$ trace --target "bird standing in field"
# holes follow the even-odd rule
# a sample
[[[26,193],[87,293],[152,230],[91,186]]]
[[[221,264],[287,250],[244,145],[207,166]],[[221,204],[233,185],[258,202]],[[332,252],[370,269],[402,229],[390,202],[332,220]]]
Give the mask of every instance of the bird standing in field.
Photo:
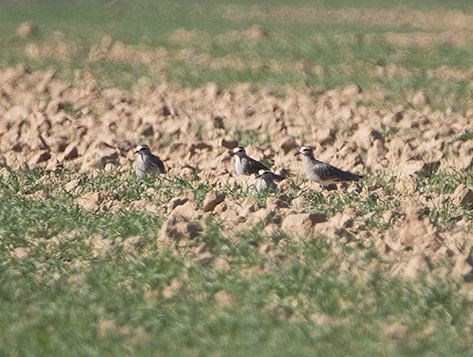
[[[362,177],[361,175],[357,175],[337,168],[329,164],[320,161],[314,158],[313,149],[309,147],[302,147],[295,155],[302,154],[304,159],[306,171],[308,178],[313,181],[317,182],[324,188],[331,184],[333,184],[350,181],[359,181]]]
[[[139,145],[134,153],[134,154],[138,153],[139,155],[135,165],[135,170],[136,174],[139,178],[143,178],[147,175],[153,176],[153,177],[165,172],[165,168],[163,162],[156,156],[152,154],[148,145]]]
[[[235,170],[238,175],[245,175],[258,174],[260,170],[270,171],[267,167],[260,162],[253,159],[247,156],[245,149],[243,147],[239,147],[234,149],[230,156],[236,156],[235,163]]]
[[[256,183],[256,189],[258,192],[262,192],[268,190],[266,189],[275,190],[277,189],[277,185],[272,181],[275,180],[281,180],[284,178],[280,176],[275,174],[268,170],[260,170],[258,175],[256,177],[261,179]]]

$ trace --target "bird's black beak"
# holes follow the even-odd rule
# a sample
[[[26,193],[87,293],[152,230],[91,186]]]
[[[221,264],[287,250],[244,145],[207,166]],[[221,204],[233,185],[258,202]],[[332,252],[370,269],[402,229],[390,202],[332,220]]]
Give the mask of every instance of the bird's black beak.
[[[258,174],[254,177],[258,178],[262,177],[263,174]]]
[[[233,152],[229,152],[230,157],[231,156],[233,156],[237,153]]]
[[[300,151],[294,154],[294,156],[296,156],[302,153]]]

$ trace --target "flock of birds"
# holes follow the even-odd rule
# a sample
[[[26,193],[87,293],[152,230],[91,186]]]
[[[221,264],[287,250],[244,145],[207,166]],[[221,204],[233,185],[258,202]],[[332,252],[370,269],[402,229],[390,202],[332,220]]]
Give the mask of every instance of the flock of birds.
[[[359,181],[363,176],[339,169],[327,163],[321,162],[314,157],[312,147],[303,146],[295,155],[303,154],[306,172],[309,179],[318,183],[324,188],[331,184],[335,184],[350,181]],[[248,156],[243,147],[237,147],[229,154],[235,157],[235,170],[238,175],[248,176],[255,174],[257,178],[260,178],[256,185],[256,191],[264,191],[268,189],[276,189],[276,185],[273,180],[280,181],[285,178],[272,172],[264,165],[260,162]],[[150,148],[146,145],[139,145],[134,153],[139,154],[135,166],[135,170],[136,174],[139,178],[143,178],[148,175],[155,176],[165,172],[165,167],[163,162],[156,156],[151,153]]]

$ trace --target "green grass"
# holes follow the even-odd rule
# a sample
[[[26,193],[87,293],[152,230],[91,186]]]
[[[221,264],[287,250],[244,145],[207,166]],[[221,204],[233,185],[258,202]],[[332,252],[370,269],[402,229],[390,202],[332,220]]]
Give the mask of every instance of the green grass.
[[[85,176],[85,184],[71,194],[63,190],[64,183],[80,177],[76,172],[60,172],[56,182],[37,182],[44,177],[42,172],[21,170],[0,178],[0,356],[120,356],[124,355],[235,356],[471,356],[472,305],[468,295],[470,283],[450,277],[455,261],[430,262],[433,273],[410,280],[392,276],[397,263],[382,256],[372,240],[358,241],[350,235],[338,241],[319,236],[305,240],[282,231],[265,231],[265,221],[233,229],[216,217],[202,217],[203,233],[186,244],[164,244],[157,238],[166,216],[122,209],[94,214],[79,207],[75,200],[86,193],[107,190],[114,191],[123,205],[144,198],[160,206],[189,189],[200,207],[211,187],[199,181],[168,176],[142,181],[112,173]],[[471,107],[472,88],[466,78],[435,78],[427,72],[443,66],[467,72],[472,66],[470,48],[439,43],[427,48],[416,45],[394,45],[386,40],[385,33],[438,32],[403,24],[383,27],[361,23],[285,21],[275,15],[277,7],[289,4],[284,0],[260,2],[270,16],[256,19],[224,16],[227,2],[214,0],[165,2],[147,0],[129,1],[73,1],[0,0],[0,61],[2,68],[25,63],[33,70],[57,69],[60,78],[74,84],[74,70],[88,71],[96,77],[98,91],[117,86],[131,91],[139,78],[146,76],[156,85],[163,79],[154,66],[161,65],[167,81],[196,89],[212,81],[226,88],[248,81],[255,93],[268,86],[277,97],[285,97],[287,83],[318,96],[323,91],[355,83],[365,91],[380,90],[388,94],[382,99],[368,99],[365,105],[379,108],[412,107],[409,97],[418,90],[426,90],[431,109],[463,111]],[[382,217],[387,210],[403,211],[404,197],[397,192],[394,179],[366,174],[362,192],[297,190],[296,185],[288,195],[293,199],[302,194],[307,200],[305,213],[320,212],[330,218],[349,209],[357,212],[355,223],[361,231],[383,234],[392,228]],[[472,223],[473,213],[443,198],[453,193],[459,184],[473,185],[472,171],[460,171],[449,174],[439,173],[419,178],[418,193],[438,201],[435,207],[418,213],[429,218],[441,230],[449,232],[460,218]],[[392,9],[399,5],[409,10],[456,10],[473,13],[468,1],[355,1],[295,0],[291,7]],[[104,33],[143,52],[165,48],[169,59],[164,64],[103,60],[88,62],[90,48],[100,43]],[[24,51],[29,42],[44,48],[62,40],[71,47],[71,63],[51,57],[33,60]],[[252,187],[226,187],[227,198],[238,201],[253,196],[259,208],[266,207],[266,198],[280,193],[253,194]],[[244,146],[271,142],[266,133],[235,128],[232,134]],[[231,38],[230,31],[247,31],[255,24],[267,29],[269,35],[259,40]],[[377,77],[369,75],[377,66],[400,65],[412,74]],[[29,19],[38,25],[40,34],[23,40],[15,34],[20,23]],[[179,28],[202,31],[203,35],[192,41],[173,41],[172,34]],[[215,67],[215,60],[225,57],[236,59],[244,66]],[[196,260],[195,249],[208,249],[213,256],[210,262]],[[272,243],[280,255],[263,255],[258,251],[262,245]],[[385,328],[395,323],[405,327],[396,337],[385,333]],[[296,65],[298,61],[323,68],[323,75]],[[139,236],[145,246],[132,248],[126,241]],[[217,301],[223,290],[232,297],[228,306]],[[452,140],[467,141],[473,137],[468,129]],[[65,102],[65,111],[74,116],[80,108]],[[163,293],[182,281],[182,286],[169,298]],[[162,132],[159,142],[169,145],[174,138]],[[228,268],[218,269],[213,265],[217,259],[228,262]],[[241,0],[232,3],[246,9],[255,2]],[[383,126],[383,134],[388,138],[399,133]],[[197,55],[208,55],[211,61],[195,63]],[[152,188],[159,194],[154,197],[147,192]],[[350,128],[341,131],[351,136]]]
[[[408,106],[409,95],[418,90],[427,90],[429,97],[429,104],[434,110],[450,108],[461,112],[471,106],[471,89],[467,81],[460,78],[432,78],[425,71],[445,66],[466,71],[472,66],[470,48],[440,42],[429,47],[414,45],[396,45],[386,42],[385,33],[400,33],[423,32],[437,36],[439,29],[428,30],[403,24],[384,27],[335,19],[331,22],[312,21],[306,22],[286,22],[278,15],[286,1],[259,5],[269,11],[266,18],[227,17],[225,10],[230,5],[223,1],[175,2],[162,3],[148,0],[112,2],[106,1],[16,1],[3,1],[0,16],[0,44],[4,50],[0,55],[0,61],[5,67],[26,63],[34,70],[57,69],[62,79],[73,83],[74,70],[89,71],[97,77],[99,90],[117,86],[130,90],[139,78],[146,76],[158,85],[163,80],[149,64],[120,62],[105,60],[89,63],[88,55],[93,45],[100,43],[104,33],[110,35],[113,41],[120,41],[128,45],[145,45],[150,52],[162,47],[168,51],[169,59],[165,64],[166,80],[196,89],[212,81],[226,88],[244,82],[276,87],[289,83],[297,87],[307,88],[312,93],[357,83],[366,91],[383,91],[390,94],[388,99],[376,104],[391,109],[399,105]],[[306,1],[291,3],[293,8],[315,7],[325,9],[340,9],[345,7],[391,9],[400,5],[407,9],[435,10],[441,8],[471,13],[471,7],[466,1],[455,1],[430,3],[374,1],[352,2],[346,0],[333,3],[319,0],[316,5]],[[64,33],[64,42],[71,46],[72,60],[68,64],[52,57],[33,60],[26,55],[25,46],[32,42],[43,48],[55,43],[55,30]],[[255,24],[264,26],[270,35],[258,41],[216,36],[236,31],[246,31]],[[243,62],[245,67],[215,67],[206,63],[196,65],[194,59],[200,53],[215,59],[231,56]],[[375,77],[368,75],[375,66],[400,65],[411,72],[409,76]],[[39,34],[29,39],[21,39],[14,34],[20,23],[29,19],[38,25]],[[171,34],[181,28],[200,31],[205,34],[189,42],[174,42]],[[324,75],[295,70],[297,60],[324,68]],[[191,50],[193,54],[187,59],[177,58],[181,49]],[[242,11],[248,11],[246,0],[233,3]],[[375,34],[368,42],[365,38],[365,34]],[[273,68],[274,61],[279,62],[280,69]]]
[[[42,174],[30,171],[18,171],[0,179],[0,286],[0,354],[5,355],[61,355],[67,350],[72,356],[95,355],[157,355],[255,355],[272,356],[353,355],[386,355],[398,356],[431,354],[441,356],[452,355],[467,356],[471,351],[471,304],[460,281],[446,277],[440,269],[433,269],[430,276],[421,275],[414,281],[391,276],[392,263],[385,260],[373,245],[336,245],[324,239],[298,240],[284,232],[266,233],[262,223],[238,231],[229,231],[212,217],[204,219],[205,233],[181,248],[159,244],[158,231],[166,218],[146,213],[122,211],[93,214],[75,205],[74,199],[88,191],[110,190],[119,192],[120,201],[127,202],[142,198],[148,188],[169,192],[169,198],[185,189],[192,189],[200,205],[209,187],[181,180],[138,181],[133,177],[124,180],[114,174],[104,173],[85,181],[93,183],[73,197],[56,184],[34,185]],[[396,200],[366,199],[357,194],[348,195],[335,191],[321,194],[306,192],[309,203],[306,210],[326,213],[329,217],[349,207],[365,213],[375,212],[365,229],[390,230],[379,218],[385,210],[398,208]],[[421,190],[435,194],[452,191],[454,184],[472,180],[471,172],[449,177],[446,188],[440,185],[446,176],[436,175],[421,181]],[[213,257],[230,261],[228,269],[219,270],[195,260],[192,247],[208,246]],[[282,260],[260,254],[258,248],[270,241],[286,256]],[[365,186],[382,184],[389,196],[396,195],[393,182],[382,182],[367,176]],[[397,338],[384,335],[383,330],[394,322],[406,328]],[[137,236],[144,238],[145,248],[130,249],[122,243],[128,238]],[[177,278],[185,282],[172,297],[164,298],[163,291]],[[218,305],[216,296],[222,290],[232,296],[230,306]],[[20,193],[45,192],[47,199],[36,201]],[[101,250],[96,250],[93,242],[97,240],[109,243]],[[76,175],[64,173],[59,179],[72,180]],[[18,248],[28,249],[25,257],[17,256]],[[253,194],[243,190],[238,195],[242,199]],[[452,268],[446,260],[437,267]],[[459,213],[450,208],[449,217]],[[330,323],[319,322],[327,315]],[[123,186],[127,187],[127,194],[120,193]],[[448,227],[440,218],[437,224]],[[265,202],[265,195],[257,200]]]

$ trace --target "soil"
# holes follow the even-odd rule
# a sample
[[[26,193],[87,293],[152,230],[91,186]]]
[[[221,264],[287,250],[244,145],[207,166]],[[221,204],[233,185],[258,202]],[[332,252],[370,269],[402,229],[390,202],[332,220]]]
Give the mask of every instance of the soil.
[[[305,239],[321,236],[347,244],[363,244],[374,241],[381,254],[400,264],[393,273],[408,277],[429,269],[431,261],[446,258],[455,264],[455,273],[463,276],[471,273],[468,255],[473,236],[464,225],[449,233],[430,221],[424,213],[437,207],[439,200],[451,199],[455,204],[468,208],[473,200],[472,189],[461,185],[453,195],[433,196],[419,192],[419,180],[435,173],[469,170],[473,167],[473,141],[464,134],[473,130],[473,112],[432,111],[424,91],[415,92],[409,99],[414,109],[403,107],[393,111],[359,104],[369,102],[373,95],[354,85],[321,93],[316,101],[307,91],[286,86],[287,96],[282,98],[268,90],[253,94],[245,83],[226,90],[212,83],[194,90],[166,82],[156,87],[144,77],[130,92],[115,88],[98,92],[95,87],[96,81],[90,73],[77,71],[74,85],[62,81],[54,70],[31,72],[26,65],[0,69],[0,167],[16,170],[27,167],[47,174],[61,169],[90,174],[97,170],[118,171],[125,177],[133,175],[134,147],[145,142],[164,162],[171,179],[177,175],[190,181],[198,180],[213,187],[202,208],[195,203],[195,197],[182,197],[161,208],[152,202],[135,201],[128,207],[170,216],[162,230],[160,239],[192,239],[205,229],[199,219],[205,215],[218,216],[232,228],[264,220],[272,230],[285,229]],[[317,184],[306,182],[303,161],[294,157],[300,146],[313,146],[315,157],[342,169],[369,176],[381,175],[396,180],[396,195],[387,195],[380,185],[364,186],[363,182],[339,189],[347,194],[356,191],[363,197],[400,200],[399,211],[386,211],[381,219],[392,227],[387,230],[367,230],[363,224],[372,217],[348,210],[329,219],[323,214],[305,213],[303,199],[289,199],[290,191],[296,189],[320,190]],[[221,193],[224,188],[234,185],[254,185],[257,179],[237,177],[229,150],[245,144],[247,154],[255,159],[274,163],[272,170],[289,178],[279,184],[280,198],[263,209],[249,199],[235,201]],[[124,206],[111,191],[85,194],[77,203],[86,209],[98,212]],[[104,40],[103,49],[96,48],[91,60],[104,56],[125,60],[123,53],[146,60],[146,52],[128,51],[115,46],[109,51],[110,43]],[[62,183],[68,192],[73,192],[81,182],[77,180]],[[67,45],[58,44],[63,60],[67,61]],[[193,34],[181,32],[174,35],[177,42]],[[265,36],[255,27],[248,36]],[[383,67],[378,75],[386,75],[393,68]],[[231,298],[222,292],[222,303]]]

